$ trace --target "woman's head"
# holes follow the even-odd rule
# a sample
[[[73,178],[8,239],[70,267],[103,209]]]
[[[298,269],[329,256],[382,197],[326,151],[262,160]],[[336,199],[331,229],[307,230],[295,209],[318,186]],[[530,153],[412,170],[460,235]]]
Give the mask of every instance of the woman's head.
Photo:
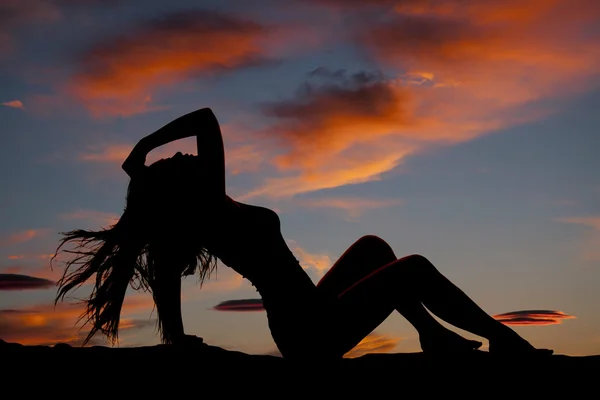
[[[118,339],[118,327],[120,312],[127,287],[131,283],[135,288],[153,291],[156,281],[157,272],[167,269],[183,276],[198,273],[201,282],[216,268],[216,258],[202,245],[202,214],[208,212],[202,209],[202,186],[197,157],[177,153],[174,157],[160,160],[147,167],[142,174],[132,179],[128,187],[125,210],[117,223],[109,228],[98,231],[75,230],[64,234],[56,253],[62,249],[70,255],[71,259],[67,261],[63,276],[60,281],[56,301],[64,299],[66,294],[95,276],[95,284],[87,303],[85,318],[92,326],[86,342],[99,330],[114,341]],[[159,325],[164,341],[169,341],[169,333],[162,329],[162,319],[159,313]]]
[[[199,161],[197,157],[178,153],[174,157],[160,160],[147,167],[141,175],[137,176],[131,180],[128,189],[126,203],[126,212],[130,210],[132,215],[137,221],[137,225],[143,228],[146,233],[164,233],[168,232],[170,237],[176,233],[172,230],[188,231],[203,212],[203,207]]]

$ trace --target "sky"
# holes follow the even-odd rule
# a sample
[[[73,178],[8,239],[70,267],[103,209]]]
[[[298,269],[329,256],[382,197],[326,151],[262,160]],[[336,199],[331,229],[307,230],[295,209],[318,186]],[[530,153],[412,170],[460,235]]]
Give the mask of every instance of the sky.
[[[600,113],[600,4],[595,0],[369,0],[144,1],[112,0],[1,0],[0,13],[0,339],[27,344],[81,343],[88,330],[76,322],[83,309],[77,298],[53,305],[60,268],[49,263],[63,232],[78,228],[97,229],[115,224],[123,210],[128,177],[119,167],[138,140],[185,113],[210,106],[220,121],[225,144],[228,195],[239,201],[271,208],[280,215],[283,236],[315,284],[348,247],[363,235],[376,235],[387,241],[398,255],[422,254],[488,312],[538,347],[550,348],[563,355],[600,355],[600,187]],[[183,279],[182,310],[187,333],[203,337],[208,344],[255,354],[277,354],[255,287],[222,264],[201,288],[195,276]],[[124,305],[119,347],[160,344],[151,296],[130,289]],[[351,357],[371,352],[417,352],[420,347],[415,329],[396,312],[346,356]],[[195,154],[195,142],[187,138],[151,152],[147,163],[181,152]],[[90,293],[88,284],[76,292],[80,299]],[[98,334],[90,344],[108,344]]]

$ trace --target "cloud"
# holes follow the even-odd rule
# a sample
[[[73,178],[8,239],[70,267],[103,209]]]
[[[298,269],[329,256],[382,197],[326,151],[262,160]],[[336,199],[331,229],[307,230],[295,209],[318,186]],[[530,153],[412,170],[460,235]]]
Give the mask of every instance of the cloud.
[[[11,100],[13,101],[8,101],[0,103],[0,105],[12,108],[23,109],[24,109],[24,107],[23,103],[19,100]]]
[[[287,240],[290,249],[298,259],[301,267],[317,274],[317,279],[321,277],[333,264],[333,261],[329,255],[320,253],[312,253],[299,246],[294,240]]]
[[[65,17],[65,8],[75,8],[79,9],[92,6],[101,5],[112,5],[117,3],[117,0],[2,0],[0,3],[0,59],[13,51],[17,45],[16,30],[34,24],[48,24],[60,21]]]
[[[8,254],[7,259],[12,260],[21,260],[28,259],[43,260],[47,260],[51,259],[54,255],[54,253],[45,253],[43,254],[17,254],[9,255]]]
[[[248,142],[248,138],[243,133],[249,130],[248,126],[240,126],[229,124],[221,124],[221,130],[225,141],[227,164],[227,172],[233,175],[254,173],[264,168],[267,162],[271,149],[262,143]],[[135,143],[103,143],[98,145],[90,145],[76,156],[79,161],[92,164],[108,164],[119,169],[134,147]],[[146,166],[157,160],[171,157],[178,152],[197,155],[197,142],[193,139],[184,139],[169,143],[154,150],[147,156]]]
[[[362,215],[366,210],[386,208],[396,206],[402,204],[402,200],[398,199],[374,199],[355,197],[325,197],[321,198],[299,199],[296,201],[303,206],[313,208],[330,208],[342,210],[351,218],[356,218]]]
[[[487,2],[458,0],[444,1],[434,0],[429,2],[411,1],[398,3],[395,14],[373,26],[357,28],[357,41],[365,52],[389,67],[393,66],[403,71],[426,71],[439,82],[459,82],[453,93],[471,110],[479,102],[493,113],[501,112],[507,107],[512,108],[544,98],[566,95],[571,92],[591,89],[599,83],[589,80],[597,75],[600,50],[598,32],[588,33],[587,29],[595,25],[600,12],[594,1],[580,0],[567,6],[563,3],[538,0]],[[476,113],[482,113],[481,106],[474,109]]]
[[[88,331],[78,326],[78,320],[83,310],[83,305],[63,302],[54,307],[54,304],[41,304],[25,308],[13,310],[0,310],[0,337],[7,342],[15,342],[27,345],[52,345],[58,343],[65,343],[73,345],[81,345]],[[151,297],[135,295],[127,297],[123,306],[121,321],[123,337],[126,341],[128,337],[135,335],[135,330],[156,324],[153,320],[145,319],[136,319],[128,316],[144,311],[150,311],[153,305]],[[98,333],[87,345],[107,345],[108,343],[102,335]],[[124,341],[120,337],[120,344]]]
[[[362,11],[366,9],[373,8],[391,8],[399,2],[398,0],[371,0],[367,1],[363,0],[304,0],[308,3],[312,3],[316,5],[323,6],[341,10],[360,10]]]
[[[355,358],[363,356],[367,354],[380,353],[388,353],[393,352],[400,340],[400,338],[374,332],[368,335],[358,344],[351,350],[344,355],[344,358]],[[278,357],[282,356],[278,348],[264,354]]]
[[[254,173],[260,171],[265,163],[265,160],[267,155],[268,149],[259,146],[259,145],[255,143],[253,144],[243,144],[235,146],[227,150],[227,171],[233,175],[245,173]]]
[[[3,0],[0,6],[0,26],[4,27],[12,27],[30,22],[52,22],[60,19],[61,13],[54,1],[42,0]]]
[[[91,223],[95,225],[100,225],[105,226],[114,225],[118,221],[120,217],[118,214],[94,210],[82,210],[84,209],[66,213],[60,214],[58,218],[69,220],[83,220]]]
[[[596,231],[600,231],[600,217],[570,217],[568,218],[559,218],[558,221],[564,223],[582,225],[591,228]]]
[[[51,268],[50,261],[55,254],[53,253],[31,252],[27,252],[19,254],[14,254],[7,256],[7,260],[11,260],[12,264],[4,265],[0,266],[0,274],[10,274],[34,276],[40,278],[52,281],[56,281],[62,276],[62,272],[59,268]]]
[[[90,147],[84,152],[79,155],[80,160],[88,162],[109,162],[122,164],[123,162],[131,152],[134,146],[131,144],[108,144],[101,148],[94,147]]]
[[[257,65],[265,57],[261,41],[266,37],[267,29],[255,22],[215,12],[198,10],[189,10],[165,15],[161,18],[133,27],[130,32],[114,36],[95,46],[85,53],[80,62],[80,69],[70,86],[72,93],[84,103],[94,116],[130,115],[155,110],[164,107],[155,103],[153,97],[160,90],[200,75]]]
[[[30,276],[34,276],[38,278],[53,281],[59,280],[63,273],[57,270],[52,270],[48,264],[49,258],[38,258],[37,260],[44,260],[43,265],[32,265],[28,263],[24,263],[2,267],[0,270],[0,274],[26,275]],[[39,261],[38,262],[35,264],[39,264]]]
[[[131,152],[136,144],[120,143],[104,143],[101,145],[91,145],[84,151],[78,154],[78,160],[91,163],[106,163],[121,166],[123,162]],[[168,143],[153,150],[148,156],[146,160],[146,166],[160,159],[172,157],[175,153],[180,152],[190,154],[197,154],[197,147],[195,139],[184,139]]]
[[[328,156],[333,156],[350,149],[353,145],[368,142],[390,134],[400,127],[412,123],[405,110],[406,101],[405,94],[395,88],[381,74],[361,71],[350,75],[343,71],[330,71],[322,67],[310,73],[310,77],[324,78],[325,82],[305,82],[293,99],[263,104],[262,111],[265,116],[276,118],[281,122],[272,128],[272,133],[278,140],[291,149],[289,153],[276,159],[277,166],[282,169],[293,169],[301,167],[315,170],[330,163]]]
[[[231,292],[239,289],[246,285],[250,286],[250,282],[232,269],[223,265],[219,260],[217,266],[217,270],[211,274],[210,278],[203,282],[201,291],[184,291],[182,300],[187,301],[195,298],[195,295],[204,295],[208,293],[222,293]]]
[[[302,85],[294,98],[282,101],[262,104],[261,109],[264,115],[274,120],[273,124],[263,131],[263,135],[286,152],[273,158],[273,163],[284,176],[266,178],[265,184],[246,194],[243,198],[261,196],[282,197],[355,183],[378,179],[382,173],[390,170],[399,164],[403,157],[414,150],[415,146],[410,137],[404,137],[398,133],[416,127],[417,120],[412,117],[410,94],[403,88],[379,73],[362,71],[350,73],[319,68],[309,74],[307,82]]]
[[[558,218],[557,221],[562,223],[578,225],[586,228],[586,232],[584,233],[583,240],[579,243],[581,255],[584,261],[596,261],[600,260],[600,217],[592,216],[588,217],[574,217]]]
[[[256,311],[264,311],[262,299],[239,299],[235,300],[230,300],[224,301],[220,303],[213,307],[214,310],[221,311],[239,311],[243,312]]]
[[[344,358],[355,358],[371,353],[388,353],[393,351],[396,347],[400,340],[400,338],[394,337],[373,332],[367,336],[355,347],[344,355]]]
[[[548,100],[564,100],[598,87],[600,64],[600,32],[594,28],[600,15],[600,9],[593,0],[580,0],[572,4],[539,0],[488,2],[469,0],[398,1],[393,9],[386,7],[368,13],[369,18],[358,18],[364,14],[359,2],[350,2],[346,10],[356,18],[346,18],[344,28],[365,59],[386,73],[375,73],[317,70],[312,72],[295,97],[262,106],[263,114],[274,122],[264,133],[286,152],[272,159],[278,171],[265,179],[264,184],[249,192],[246,198],[260,196],[283,197],[329,188],[381,179],[383,174],[403,163],[406,158],[435,145],[453,145],[513,126],[544,118],[555,111],[557,103]],[[346,2],[322,1],[317,4],[336,4],[343,8]]]
[[[560,324],[565,319],[574,319],[575,317],[560,311],[544,310],[524,310],[522,311],[516,311],[495,315],[492,317],[506,325],[525,325],[529,326],[534,325],[547,325]]]
[[[4,247],[11,246],[27,242],[35,238],[45,235],[48,231],[48,229],[29,229],[26,230],[7,235],[0,236],[0,247]]]
[[[45,279],[31,276],[14,274],[8,274],[0,273],[0,290],[10,291],[13,290],[25,290],[46,289],[55,286],[55,282]]]

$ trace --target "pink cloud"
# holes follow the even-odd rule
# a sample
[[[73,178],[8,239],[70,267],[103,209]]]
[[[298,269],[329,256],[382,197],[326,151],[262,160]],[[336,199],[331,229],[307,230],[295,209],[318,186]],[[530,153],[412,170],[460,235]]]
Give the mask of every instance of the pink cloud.
[[[224,301],[220,303],[213,307],[214,310],[221,311],[235,311],[239,312],[260,311],[264,311],[262,299],[239,299],[235,300],[230,300]]]
[[[519,325],[523,326],[560,324],[565,319],[574,319],[575,317],[560,311],[544,310],[525,310],[521,311],[517,311],[494,315],[493,317],[504,324],[509,325]]]
[[[11,100],[13,101],[8,101],[0,103],[2,105],[7,107],[20,109],[24,109],[24,107],[23,103],[19,100]]]
[[[22,231],[0,237],[0,247],[5,247],[20,244],[31,240],[38,237],[45,235],[48,231],[48,229],[30,229]]]
[[[42,278],[25,275],[11,274],[6,274],[0,273],[0,290],[10,291],[21,290],[42,289],[46,289],[55,286],[55,282]]]
[[[72,220],[81,220],[92,223],[92,224],[106,226],[113,225],[120,219],[120,215],[113,213],[94,210],[77,210],[62,214],[59,216],[61,219]]]
[[[313,198],[297,200],[298,203],[303,206],[313,208],[329,208],[343,210],[351,218],[356,218],[362,215],[366,210],[375,209],[387,208],[400,205],[402,201],[398,199],[374,199],[355,197],[323,197],[321,198]]]

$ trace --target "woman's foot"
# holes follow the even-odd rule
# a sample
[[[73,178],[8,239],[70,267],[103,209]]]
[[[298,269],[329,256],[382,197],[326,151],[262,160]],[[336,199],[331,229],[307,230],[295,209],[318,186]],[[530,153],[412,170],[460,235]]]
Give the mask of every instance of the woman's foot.
[[[443,327],[442,327],[434,332],[428,332],[420,335],[420,341],[421,347],[424,353],[436,354],[451,353],[470,352],[478,349],[482,344],[482,342],[467,339],[454,332]]]
[[[553,350],[547,349],[538,349],[531,345],[528,341],[524,339],[512,330],[508,333],[493,339],[490,339],[489,344],[489,352],[498,355],[513,355],[524,356],[533,355],[548,356],[553,354]]]

